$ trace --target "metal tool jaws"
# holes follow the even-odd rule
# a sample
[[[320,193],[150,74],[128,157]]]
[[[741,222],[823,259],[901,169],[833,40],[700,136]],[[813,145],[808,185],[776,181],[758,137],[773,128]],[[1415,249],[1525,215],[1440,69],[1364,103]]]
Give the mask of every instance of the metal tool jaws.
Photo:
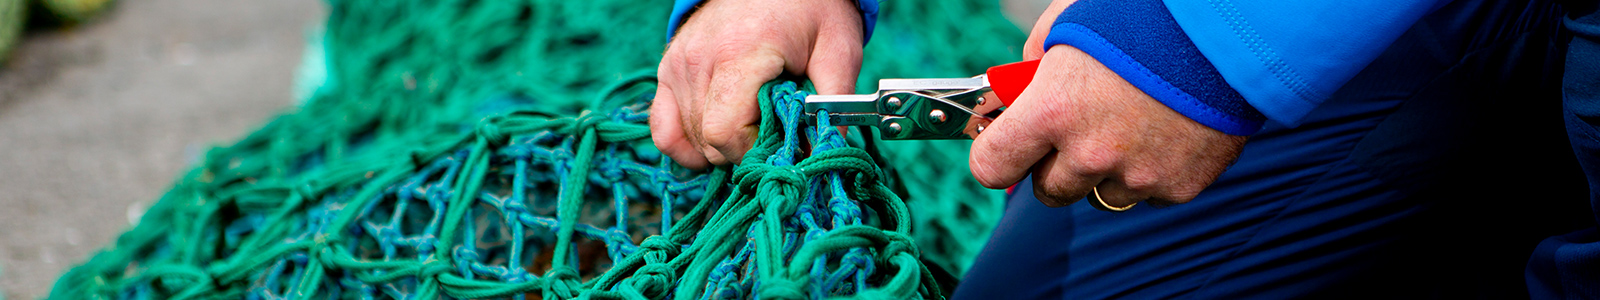
[[[878,93],[863,95],[818,95],[808,96],[805,101],[805,112],[813,121],[820,111],[827,111],[829,124],[840,126],[872,126],[878,128],[885,140],[968,139],[972,139],[987,126],[1001,108],[1000,101],[985,101],[994,98],[984,75],[970,78],[928,79],[880,79]]]

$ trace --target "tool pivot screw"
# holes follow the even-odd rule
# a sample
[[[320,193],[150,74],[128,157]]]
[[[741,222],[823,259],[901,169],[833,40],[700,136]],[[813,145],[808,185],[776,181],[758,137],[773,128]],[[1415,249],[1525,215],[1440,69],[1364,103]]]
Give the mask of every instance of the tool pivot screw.
[[[945,113],[941,110],[937,109],[933,109],[928,116],[936,123],[940,123],[946,121],[947,117]]]
[[[898,123],[892,123],[887,127],[890,129],[891,133],[898,135],[902,130],[902,126]]]
[[[902,101],[899,97],[895,96],[890,96],[888,100],[886,101],[889,108],[893,109],[898,108],[902,105]]]

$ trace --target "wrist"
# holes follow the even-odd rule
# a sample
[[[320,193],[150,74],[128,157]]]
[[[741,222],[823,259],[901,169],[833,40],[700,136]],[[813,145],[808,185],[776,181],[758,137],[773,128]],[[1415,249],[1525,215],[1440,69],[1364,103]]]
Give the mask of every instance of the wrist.
[[[667,38],[669,42],[672,38],[692,14],[711,0],[675,0],[673,10],[668,22]],[[839,0],[854,4],[856,11],[861,18],[863,41],[863,45],[870,40],[876,21],[879,11],[879,6],[876,0]]]
[[[1266,118],[1229,85],[1206,57],[1202,55],[1179,26],[1160,0],[1111,1],[1107,0],[1080,0],[1064,10],[1051,26],[1043,46],[1047,50],[1056,45],[1072,46],[1085,52],[1137,88],[1161,103],[1196,122],[1226,134],[1243,136],[1252,134],[1262,127]]]

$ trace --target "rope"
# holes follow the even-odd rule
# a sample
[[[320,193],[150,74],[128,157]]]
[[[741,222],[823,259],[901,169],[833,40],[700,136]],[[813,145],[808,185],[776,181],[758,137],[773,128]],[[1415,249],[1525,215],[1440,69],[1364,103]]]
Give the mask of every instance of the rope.
[[[22,0],[0,0],[0,62],[5,62],[9,56],[10,51],[15,48],[21,39],[27,15],[28,1]]]
[[[63,276],[54,287],[53,298],[248,298],[252,299],[361,298],[589,298],[593,299],[810,298],[849,296],[864,298],[938,298],[980,246],[969,237],[984,237],[999,213],[999,198],[966,177],[963,142],[917,142],[870,145],[855,133],[847,139],[831,125],[805,126],[798,111],[806,89],[788,80],[767,84],[759,95],[763,116],[758,143],[738,166],[697,173],[677,167],[650,145],[646,114],[667,4],[646,5],[630,0],[564,1],[332,1],[324,42],[329,74],[308,100],[231,145],[214,148],[115,243]],[[875,76],[957,76],[1014,58],[1014,51],[974,46],[936,46],[971,28],[1010,28],[992,5],[943,0],[911,5],[886,5],[879,42],[869,46],[864,74]],[[989,37],[988,45],[1020,44],[1020,34],[1011,28]],[[910,31],[911,21],[933,23]]]

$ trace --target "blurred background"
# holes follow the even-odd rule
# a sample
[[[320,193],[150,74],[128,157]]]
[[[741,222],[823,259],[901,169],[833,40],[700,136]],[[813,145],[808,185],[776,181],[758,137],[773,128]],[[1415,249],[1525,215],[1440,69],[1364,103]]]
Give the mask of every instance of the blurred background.
[[[9,299],[32,299],[46,295],[54,281],[66,270],[129,228],[129,220],[161,195],[210,145],[237,139],[293,103],[292,86],[306,41],[325,16],[325,6],[318,0],[121,0],[100,15],[76,24],[32,24],[0,69],[0,294]]]
[[[29,23],[9,55],[0,62],[0,295],[5,299],[31,299],[45,296],[56,279],[68,268],[85,260],[93,251],[108,245],[212,145],[230,142],[255,129],[278,112],[293,106],[296,72],[306,48],[326,14],[326,6],[318,0],[121,0],[94,16],[75,21],[41,20],[40,4],[32,4]],[[1011,19],[1024,29],[1029,28],[1050,0],[1004,0],[1004,6]],[[0,0],[0,24],[6,23],[5,5],[9,0]]]

